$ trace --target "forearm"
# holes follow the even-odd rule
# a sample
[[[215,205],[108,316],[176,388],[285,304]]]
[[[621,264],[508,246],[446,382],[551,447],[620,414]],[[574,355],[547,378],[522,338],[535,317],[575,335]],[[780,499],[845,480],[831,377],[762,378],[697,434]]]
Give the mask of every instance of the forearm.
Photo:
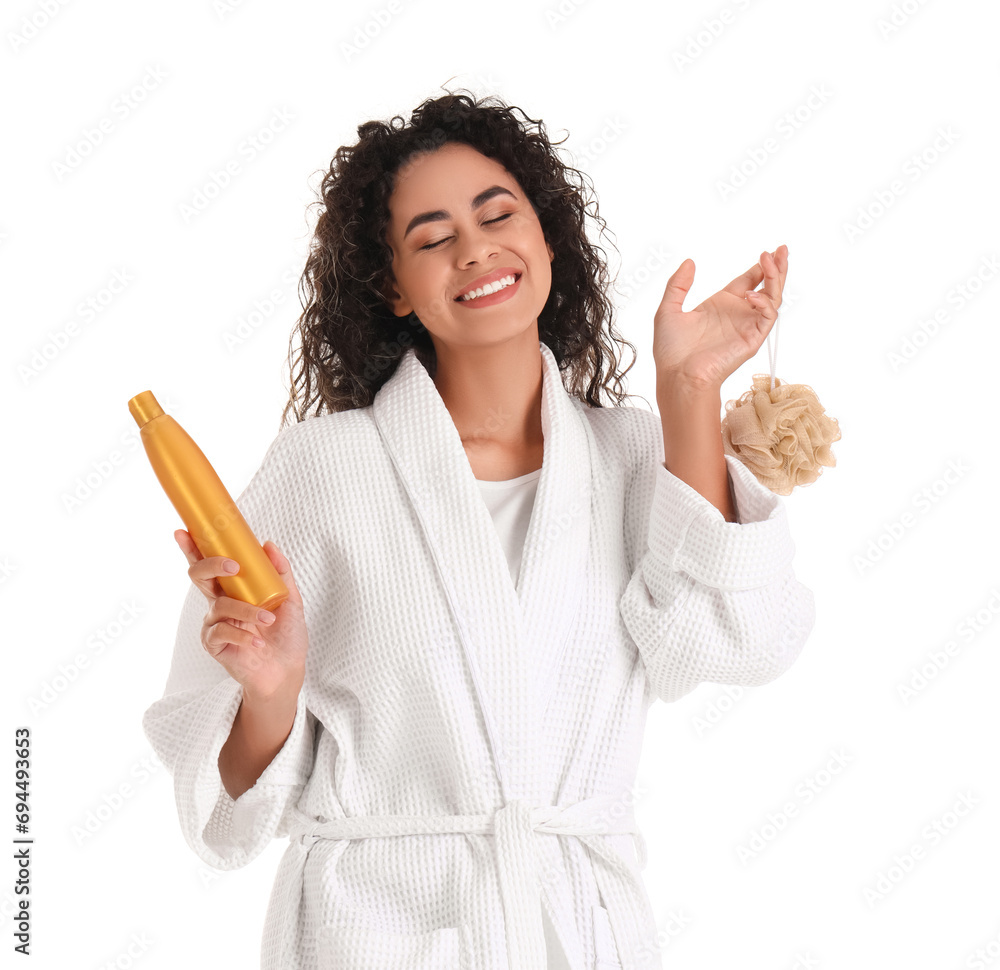
[[[727,466],[722,442],[721,419],[721,389],[694,389],[680,382],[666,379],[658,382],[656,395],[663,432],[666,469],[694,489],[719,510],[727,522],[736,522],[737,516],[731,500]]]
[[[225,789],[234,800],[251,788],[287,740],[293,724],[298,701],[298,691],[289,690],[264,700],[247,697],[245,693],[233,722],[229,737],[219,752],[218,766]]]

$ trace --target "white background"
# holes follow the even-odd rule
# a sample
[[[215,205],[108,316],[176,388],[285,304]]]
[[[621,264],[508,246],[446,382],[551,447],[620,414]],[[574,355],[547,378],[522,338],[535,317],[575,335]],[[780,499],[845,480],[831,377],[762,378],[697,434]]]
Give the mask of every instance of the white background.
[[[647,881],[668,968],[950,968],[1000,966],[996,740],[1000,571],[995,562],[997,281],[997,7],[983,2],[813,3],[773,0],[655,5],[634,0],[488,4],[403,0],[360,6],[290,2],[62,3],[5,5],[0,72],[5,108],[0,247],[4,301],[2,406],[6,434],[0,596],[4,620],[5,838],[13,836],[13,729],[32,728],[33,967],[257,967],[261,927],[283,839],[244,869],[223,874],[206,868],[181,839],[170,780],[141,731],[142,712],[162,693],[188,574],[171,532],[181,525],[141,450],[127,399],[149,388],[206,452],[233,495],[240,494],[278,430],[315,185],[339,145],[354,143],[359,122],[407,113],[444,86],[497,94],[544,123],[592,180],[620,256],[605,246],[631,296],[622,300],[618,327],[640,352],[628,388],[653,403],[652,319],[668,277],[688,255],[698,266],[688,310],[783,242],[791,249],[776,376],[812,386],[842,429],[835,467],[786,498],[799,578],[816,593],[818,621],[797,664],[775,683],[741,693],[706,684],[675,704],[653,704],[637,787],[636,813],[649,845]],[[723,401],[740,396],[768,365],[766,346],[723,386]],[[194,218],[182,212],[232,159],[241,170]],[[11,950],[14,866],[0,866],[0,928]],[[900,691],[925,664],[932,677],[907,698]],[[87,133],[107,117],[112,127],[96,145]],[[276,289],[281,302],[251,317]],[[106,299],[116,273],[129,284]],[[250,136],[269,142],[249,157]],[[292,117],[277,133],[276,110]]]

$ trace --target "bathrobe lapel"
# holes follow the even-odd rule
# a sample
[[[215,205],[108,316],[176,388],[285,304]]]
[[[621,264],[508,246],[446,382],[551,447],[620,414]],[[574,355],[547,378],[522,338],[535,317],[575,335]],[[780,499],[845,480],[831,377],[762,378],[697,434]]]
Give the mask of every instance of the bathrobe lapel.
[[[594,445],[582,405],[566,392],[552,351],[540,341],[543,371],[541,414],[544,448],[543,464],[523,550],[518,587],[513,586],[503,548],[451,417],[431,378],[411,347],[373,401],[373,417],[429,546],[462,640],[478,696],[504,797],[538,798],[543,759],[536,756],[545,707],[583,590],[589,549]]]

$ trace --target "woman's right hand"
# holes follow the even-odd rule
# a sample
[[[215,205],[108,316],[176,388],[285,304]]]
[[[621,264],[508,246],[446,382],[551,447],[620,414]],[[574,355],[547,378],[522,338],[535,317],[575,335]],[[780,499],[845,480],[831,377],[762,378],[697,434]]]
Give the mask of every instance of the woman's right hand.
[[[173,535],[189,563],[188,576],[210,603],[204,619],[201,638],[203,647],[244,689],[244,695],[257,700],[268,700],[281,695],[297,696],[303,682],[308,641],[302,601],[288,560],[270,539],[262,546],[289,591],[287,599],[272,613],[226,595],[216,577],[236,575],[224,570],[224,563],[234,561],[222,556],[203,557],[187,530],[177,529]]]

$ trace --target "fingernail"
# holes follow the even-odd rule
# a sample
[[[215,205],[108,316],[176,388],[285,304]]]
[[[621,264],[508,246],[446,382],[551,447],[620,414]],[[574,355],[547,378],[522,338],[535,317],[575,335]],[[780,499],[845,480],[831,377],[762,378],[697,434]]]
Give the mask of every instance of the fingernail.
[[[260,647],[264,645],[264,641],[258,637],[253,637],[252,640],[253,645]]]
[[[237,573],[239,566],[235,561],[227,559],[223,565],[224,570],[228,573]]]
[[[275,618],[275,615],[265,610],[259,610],[257,616],[258,621],[262,623],[269,624],[273,622]]]

